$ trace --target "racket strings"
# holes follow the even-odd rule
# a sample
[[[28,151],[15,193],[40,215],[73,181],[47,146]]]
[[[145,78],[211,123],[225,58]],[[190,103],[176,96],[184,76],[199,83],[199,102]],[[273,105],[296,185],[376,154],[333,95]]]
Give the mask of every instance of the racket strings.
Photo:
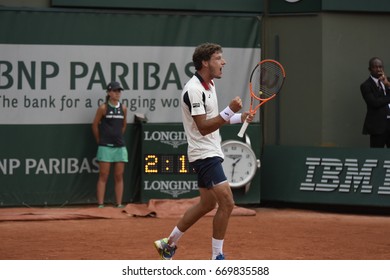
[[[270,62],[266,62],[259,65],[252,74],[251,80],[251,84],[252,92],[255,95],[256,99],[265,99],[269,98],[278,93],[281,88],[283,84],[284,78],[284,73],[282,68],[278,64]]]

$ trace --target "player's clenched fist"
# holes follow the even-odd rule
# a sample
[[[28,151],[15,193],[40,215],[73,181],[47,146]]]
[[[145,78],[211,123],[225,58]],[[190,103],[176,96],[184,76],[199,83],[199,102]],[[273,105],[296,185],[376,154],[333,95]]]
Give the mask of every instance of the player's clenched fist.
[[[242,108],[242,102],[241,98],[237,96],[238,97],[236,97],[230,102],[229,106],[232,111],[236,113],[237,112]]]

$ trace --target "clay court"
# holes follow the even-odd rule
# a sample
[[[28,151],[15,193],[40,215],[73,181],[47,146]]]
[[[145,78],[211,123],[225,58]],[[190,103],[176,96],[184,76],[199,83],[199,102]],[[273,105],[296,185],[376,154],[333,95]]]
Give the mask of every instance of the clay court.
[[[159,259],[152,242],[168,235],[175,224],[183,209],[176,210],[175,215],[161,214],[154,212],[150,215],[141,208],[142,215],[134,216],[127,206],[126,210],[109,207],[102,209],[91,207],[39,208],[0,208],[0,258],[4,260],[147,260]],[[261,208],[240,209],[231,217],[224,249],[227,258],[241,260],[358,260],[366,259],[383,260],[390,260],[390,217],[381,215],[331,213],[329,212],[288,208]],[[183,236],[179,243],[179,247],[175,260],[206,260],[210,258],[210,244],[212,213],[203,218]]]

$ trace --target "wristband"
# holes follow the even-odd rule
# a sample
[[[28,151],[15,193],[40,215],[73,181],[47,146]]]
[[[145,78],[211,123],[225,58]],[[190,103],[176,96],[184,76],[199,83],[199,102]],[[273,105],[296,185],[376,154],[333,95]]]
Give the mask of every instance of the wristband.
[[[228,105],[225,109],[220,112],[220,116],[226,121],[229,121],[232,116],[234,116],[235,113],[231,110],[229,106]]]
[[[242,114],[240,113],[238,114],[234,114],[230,119],[230,124],[233,124],[242,123],[241,116],[242,118]]]

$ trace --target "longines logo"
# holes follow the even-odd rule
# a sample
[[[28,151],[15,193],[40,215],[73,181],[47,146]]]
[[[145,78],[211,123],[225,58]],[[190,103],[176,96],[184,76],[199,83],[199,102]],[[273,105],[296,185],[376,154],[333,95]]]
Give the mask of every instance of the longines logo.
[[[170,145],[174,148],[178,148],[179,146],[187,143],[187,139],[184,131],[155,131],[151,132],[149,131],[145,131],[144,134],[144,141],[158,141],[162,143]]]
[[[144,190],[147,191],[160,191],[160,192],[169,194],[173,197],[175,198],[179,197],[179,195],[193,191],[198,190],[198,188],[197,181],[144,181]]]
[[[329,192],[336,191],[343,193],[358,192],[365,194],[370,194],[374,192],[372,181],[375,175],[382,174],[384,173],[384,178],[380,181],[381,183],[375,191],[380,195],[390,195],[390,160],[384,160],[383,164],[379,164],[379,159],[366,159],[361,168],[359,169],[358,159],[345,159],[344,162],[342,160],[335,158],[322,158],[306,157],[306,163],[307,169],[305,181],[301,183],[300,188],[301,191]]]

